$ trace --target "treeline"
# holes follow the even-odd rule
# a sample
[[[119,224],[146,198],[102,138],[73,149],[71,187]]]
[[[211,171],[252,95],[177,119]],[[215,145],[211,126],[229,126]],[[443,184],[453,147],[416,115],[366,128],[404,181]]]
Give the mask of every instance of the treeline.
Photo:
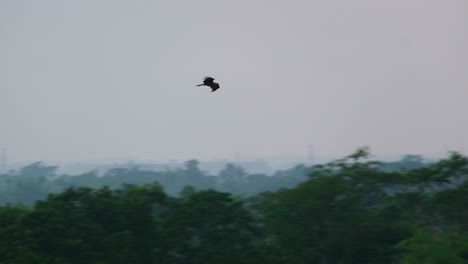
[[[0,175],[0,205],[7,204],[17,204],[32,205],[38,200],[45,199],[49,193],[60,193],[71,187],[88,187],[96,189],[106,186],[112,189],[117,189],[123,184],[132,184],[141,185],[156,182],[160,183],[168,195],[177,196],[186,185],[194,186],[198,190],[205,190],[210,189],[247,197],[267,191],[273,191],[283,188],[290,188],[307,179],[307,175],[313,171],[314,167],[301,164],[286,170],[278,171],[272,175],[258,174],[249,174],[241,167],[235,164],[229,163],[215,176],[201,170],[197,160],[188,160],[183,168],[164,171],[152,171],[142,170],[137,167],[131,168],[113,168],[99,175],[97,171],[91,171],[77,175],[63,175],[57,173],[59,167],[47,165],[41,162],[36,162],[17,170],[6,173]],[[427,165],[420,155],[406,155],[399,161],[379,164],[379,169],[386,171],[399,171],[403,169],[421,168]]]
[[[113,263],[195,263],[251,263],[384,264],[425,264],[429,263],[458,264],[468,263],[468,167],[468,158],[455,152],[445,159],[413,168],[390,168],[388,164],[370,160],[367,149],[361,149],[347,157],[325,164],[312,167],[305,180],[294,186],[247,196],[240,196],[216,190],[201,190],[193,186],[187,186],[176,196],[169,195],[159,183],[125,184],[118,188],[102,187],[71,187],[62,192],[48,195],[46,199],[36,202],[32,208],[17,206],[0,206],[0,263],[16,264],[31,263],[71,263]]]
[[[211,175],[199,169],[199,160],[188,160],[183,168],[164,171],[152,171],[142,170],[137,167],[131,168],[113,168],[99,175],[97,171],[92,171],[77,175],[58,175],[58,166],[49,166],[41,162],[33,163],[18,170],[0,175],[0,205],[6,203],[31,205],[38,200],[45,199],[49,193],[59,193],[71,187],[88,187],[96,189],[106,186],[112,189],[117,189],[123,184],[132,184],[141,185],[156,182],[160,183],[167,194],[177,196],[185,186],[189,185],[199,190],[205,190],[212,189],[239,195],[249,196],[270,190],[292,187],[305,180],[311,168],[304,165],[299,165],[284,171],[278,171],[274,175],[256,174],[249,174],[241,166],[229,163],[216,175]]]

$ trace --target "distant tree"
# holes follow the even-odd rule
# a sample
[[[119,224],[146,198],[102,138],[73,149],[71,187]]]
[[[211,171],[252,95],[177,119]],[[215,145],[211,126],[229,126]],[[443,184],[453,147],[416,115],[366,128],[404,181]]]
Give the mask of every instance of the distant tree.
[[[57,168],[56,166],[46,166],[41,162],[37,162],[26,166],[17,171],[4,175],[6,183],[6,195],[5,195],[9,202],[18,203],[22,203],[31,205],[37,200],[45,198],[49,192],[53,190],[52,186],[49,184],[49,180],[57,178],[56,172]]]
[[[188,185],[184,187],[180,193],[180,195],[182,198],[186,198],[189,197],[195,193],[196,191],[195,187],[191,186],[192,185]]]
[[[247,174],[243,168],[239,166],[235,165],[231,163],[227,163],[225,167],[220,173],[219,175],[223,181],[234,182],[240,182],[244,180]]]
[[[200,170],[199,166],[200,162],[197,160],[193,159],[185,162],[185,170],[189,176],[194,177],[200,177],[204,175],[204,173]]]
[[[220,171],[219,176],[220,184],[222,192],[223,191],[233,193],[237,193],[242,192],[242,186],[246,179],[247,175],[247,174],[243,168],[239,166],[235,165],[231,163],[229,163]]]
[[[56,172],[58,168],[57,166],[48,166],[41,162],[35,162],[20,169],[18,174],[27,177],[49,178],[53,178],[55,175],[56,177]]]

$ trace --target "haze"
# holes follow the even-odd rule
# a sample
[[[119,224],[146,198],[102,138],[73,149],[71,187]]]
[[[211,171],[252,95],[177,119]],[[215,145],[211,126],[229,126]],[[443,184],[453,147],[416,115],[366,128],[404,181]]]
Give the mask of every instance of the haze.
[[[364,145],[378,155],[415,153],[429,155],[450,149],[462,151],[468,148],[468,15],[468,0],[320,1],[114,1],[0,1],[0,147],[7,148],[10,161],[39,160],[148,159],[152,160],[229,158],[239,152],[242,157],[257,158],[280,155],[304,155],[311,144],[316,155],[331,156],[345,155]],[[194,87],[207,75],[215,77],[222,87],[213,94],[207,87]]]

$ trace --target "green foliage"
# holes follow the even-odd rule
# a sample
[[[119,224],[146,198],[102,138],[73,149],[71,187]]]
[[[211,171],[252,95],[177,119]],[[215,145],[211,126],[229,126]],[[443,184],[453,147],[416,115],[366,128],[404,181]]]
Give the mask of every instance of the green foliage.
[[[174,201],[170,209],[162,215],[164,242],[161,246],[161,263],[255,263],[259,253],[254,243],[260,232],[249,212],[241,201],[236,201],[226,193],[210,190],[195,193],[185,199]]]
[[[463,246],[466,251],[468,244],[464,243],[459,245],[453,240],[458,238],[451,238],[447,236],[447,234],[435,232],[431,232],[423,231],[424,232],[419,232],[412,237],[402,241],[396,247],[403,252],[402,256],[398,262],[400,264],[438,264],[442,263],[447,264],[463,264],[468,263],[468,261],[460,256],[460,246]]]
[[[387,249],[406,235],[408,230],[403,223],[387,226],[385,216],[386,210],[379,207],[386,196],[381,184],[389,181],[389,174],[375,169],[377,163],[372,161],[362,162],[358,160],[368,158],[367,152],[363,149],[346,158],[318,167],[310,176],[310,180],[299,185],[292,189],[264,195],[260,209],[264,216],[267,228],[276,247],[284,250],[285,258],[292,263],[371,263],[376,261],[384,263],[389,261],[391,254]],[[378,239],[383,235],[387,237],[383,240]]]
[[[18,208],[4,207],[0,207],[0,256],[5,259],[11,259],[21,254],[20,245],[20,240],[18,236],[19,229],[18,224],[20,220],[24,215],[28,214],[28,211],[23,209]]]
[[[363,148],[344,158],[311,168],[302,165],[271,175],[250,175],[232,163],[223,170],[219,181],[201,171],[196,160],[188,161],[182,169],[161,173],[142,171],[134,168],[109,170],[102,178],[92,171],[72,178],[55,175],[55,168],[38,163],[12,174],[0,175],[0,182],[7,183],[10,189],[1,189],[19,201],[30,201],[45,196],[31,208],[10,204],[0,208],[0,262],[9,264],[44,263],[78,264],[85,263],[115,264],[124,263],[204,263],[255,263],[384,264],[430,263],[457,264],[468,263],[468,158],[454,152],[447,158],[431,164],[423,164],[419,156],[404,157],[405,169],[372,160],[368,148]],[[158,178],[173,191],[179,191],[179,197],[168,196],[159,183],[149,181]],[[259,194],[252,184],[260,184],[270,191]],[[209,188],[210,186],[245,195],[237,196]],[[71,184],[83,187],[64,188]],[[119,184],[123,180],[134,184]]]

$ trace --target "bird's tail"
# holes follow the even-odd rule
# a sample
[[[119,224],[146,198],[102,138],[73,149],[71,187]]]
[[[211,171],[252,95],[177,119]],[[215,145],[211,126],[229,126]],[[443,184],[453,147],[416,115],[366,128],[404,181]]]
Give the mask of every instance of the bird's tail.
[[[199,85],[195,85],[198,86],[203,86],[205,84],[197,84]]]

